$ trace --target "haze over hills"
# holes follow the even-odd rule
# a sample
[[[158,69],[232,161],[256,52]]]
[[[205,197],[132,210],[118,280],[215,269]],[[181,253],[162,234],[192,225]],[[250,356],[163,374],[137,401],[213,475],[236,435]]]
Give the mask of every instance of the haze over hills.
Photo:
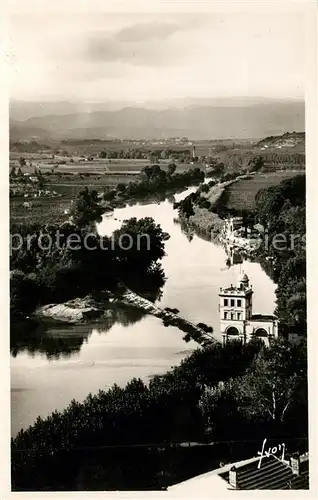
[[[114,137],[121,139],[138,139],[165,138],[173,136],[186,136],[192,139],[257,138],[282,134],[288,131],[305,131],[305,105],[303,101],[248,97],[234,97],[232,98],[185,98],[146,102],[132,106],[122,102],[90,103],[62,102],[28,103],[14,100],[10,104],[10,130],[11,140],[80,138],[78,139],[102,139]]]

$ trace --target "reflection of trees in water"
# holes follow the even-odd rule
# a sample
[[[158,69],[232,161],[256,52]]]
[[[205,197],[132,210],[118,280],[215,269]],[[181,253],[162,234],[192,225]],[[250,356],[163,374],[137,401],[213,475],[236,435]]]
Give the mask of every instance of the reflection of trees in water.
[[[136,308],[122,305],[116,310],[116,321],[118,322],[125,327],[129,326],[138,322],[146,315],[141,309]]]
[[[181,193],[189,188],[186,187],[174,188],[168,189],[162,189],[161,192],[158,186],[159,191],[147,194],[143,194],[139,196],[135,195],[133,200],[128,201],[127,204],[130,206],[134,206],[137,202],[139,206],[140,205],[146,205],[157,202],[162,202],[166,201],[166,200],[172,204],[175,202],[175,194]]]
[[[10,348],[11,354],[14,358],[21,352],[25,351],[32,355],[39,354],[45,354],[48,360],[60,359],[61,357],[68,358],[80,352],[83,343],[87,342],[93,331],[103,334],[110,330],[116,322],[126,327],[139,321],[146,315],[142,310],[135,308],[121,305],[112,309],[112,314],[102,320],[92,323],[77,325],[59,324],[47,321],[25,320],[19,322],[11,321],[10,342]],[[148,274],[147,279],[143,280],[132,287],[136,292],[141,294],[154,301],[161,297],[162,293],[162,289],[157,286],[165,282],[159,267]]]
[[[248,260],[247,255],[242,251],[235,249],[231,246],[225,244],[224,246],[227,257],[226,262],[227,267],[231,268],[230,267],[238,264],[242,264],[244,260]]]
[[[79,352],[84,341],[87,341],[92,329],[87,327],[85,331],[78,330],[74,325],[64,325],[57,328],[44,322],[25,321],[18,324],[14,323],[11,324],[10,339],[10,348],[11,354],[14,358],[21,352],[25,351],[32,355],[39,353],[45,354],[48,360],[58,359],[62,357],[67,358]]]
[[[116,306],[113,310],[113,315],[102,322],[94,323],[93,329],[99,334],[103,334],[110,330],[112,326],[116,323],[118,323],[125,327],[136,323],[142,319],[146,315],[142,310],[132,307],[127,306],[122,304]]]
[[[190,242],[192,241],[194,235],[198,236],[201,239],[211,242],[216,245],[220,245],[220,242],[218,238],[218,233],[214,234],[212,230],[204,229],[192,224],[185,218],[181,218],[176,221],[180,226],[182,231],[187,237]]]
[[[175,203],[175,198],[174,194],[171,195],[167,197],[168,202],[172,204]]]
[[[161,264],[157,263],[158,264],[153,265],[151,269],[140,271],[140,269],[130,270],[129,276],[125,276],[125,285],[132,289],[136,293],[145,298],[153,302],[160,299],[163,292],[162,288],[165,282],[166,278],[163,270]]]
[[[192,230],[187,230],[189,231],[184,231],[184,233],[185,233],[188,240],[190,243],[193,239],[194,233]]]
[[[145,197],[145,196],[138,198],[137,199],[139,205],[147,205],[156,202],[164,202],[166,198],[166,194],[162,192],[157,192],[159,193],[153,193],[148,196]]]
[[[256,254],[255,255],[245,252],[247,251],[235,249],[228,244],[224,244],[225,249],[227,257],[226,262],[226,266],[229,268],[235,265],[241,264],[245,261],[252,262],[258,262],[263,270],[270,279],[274,281],[274,276],[273,263],[269,260],[264,259],[263,257]]]

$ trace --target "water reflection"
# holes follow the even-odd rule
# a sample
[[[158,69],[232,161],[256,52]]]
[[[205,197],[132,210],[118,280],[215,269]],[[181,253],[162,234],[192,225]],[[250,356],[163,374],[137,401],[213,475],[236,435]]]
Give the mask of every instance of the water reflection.
[[[20,353],[25,351],[33,357],[36,353],[45,354],[47,359],[51,360],[63,358],[69,358],[74,354],[79,352],[84,341],[88,339],[88,334],[83,335],[79,335],[77,330],[75,335],[68,329],[64,330],[59,328],[56,335],[54,335],[54,329],[50,329],[47,325],[39,324],[33,331],[29,331],[29,335],[27,338],[16,336],[14,324],[11,328],[11,355],[15,358]]]
[[[231,246],[232,245],[226,245],[225,243],[224,247],[226,252],[226,264],[229,269],[230,267],[238,264],[242,264],[245,259],[243,257],[243,252],[239,251]]]
[[[200,227],[195,227],[185,219],[182,219],[174,218],[174,223],[179,225],[183,234],[185,234],[189,242],[193,241],[193,236],[196,235],[201,239],[205,241],[211,242],[217,246],[221,246],[222,245],[219,240],[218,237],[214,236],[212,232],[210,233],[203,229],[198,228]]]
[[[43,320],[39,321],[33,320],[26,320],[18,323],[14,321],[11,325],[10,348],[12,357],[16,358],[19,353],[25,352],[33,357],[37,354],[44,354],[47,360],[51,360],[66,359],[80,352],[82,345],[87,342],[93,331],[99,334],[104,334],[111,329],[114,324],[118,323],[124,327],[128,327],[140,321],[145,315],[143,311],[122,305],[110,310],[111,314],[106,318],[101,321],[91,324],[73,325]]]

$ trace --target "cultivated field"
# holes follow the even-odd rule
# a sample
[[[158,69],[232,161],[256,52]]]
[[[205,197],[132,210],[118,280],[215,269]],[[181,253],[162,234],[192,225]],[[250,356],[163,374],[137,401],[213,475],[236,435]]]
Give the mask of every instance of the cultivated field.
[[[34,222],[49,222],[54,220],[66,218],[65,212],[69,207],[71,202],[84,187],[95,189],[100,192],[110,189],[121,183],[126,184],[133,181],[137,181],[141,171],[145,167],[151,163],[148,159],[103,159],[95,158],[91,160],[84,159],[79,156],[54,155],[50,152],[10,152],[10,167],[20,168],[19,158],[24,157],[27,164],[21,167],[22,174],[32,174],[39,168],[45,179],[43,189],[57,192],[60,196],[34,199],[12,198],[10,202],[11,220],[17,222],[26,220]],[[175,172],[181,173],[195,167],[205,168],[203,165],[194,165],[190,163],[179,163]],[[161,160],[157,163],[166,171],[171,160]],[[25,201],[31,202],[25,207]]]
[[[279,171],[275,172],[258,173],[245,179],[241,179],[229,185],[225,188],[222,196],[220,202],[224,207],[226,209],[236,211],[253,211],[255,208],[255,197],[259,190],[275,185],[276,185],[285,179],[289,178],[304,172],[294,171]]]
[[[29,223],[27,224],[38,223],[42,224],[49,223],[53,223],[57,221],[63,222],[68,216],[64,213],[70,206],[71,198],[67,196],[63,197],[49,198],[42,198],[35,201],[32,199],[32,205],[28,208],[23,205],[24,199],[22,198],[14,198],[10,200],[10,221],[13,223]]]
[[[19,158],[24,157],[26,161],[26,166],[22,168],[22,172],[33,172],[35,168],[40,168],[42,173],[52,172],[64,174],[69,173],[116,174],[121,174],[138,175],[144,167],[150,164],[149,159],[95,159],[91,161],[84,160],[79,157],[72,157],[72,162],[70,157],[57,155],[52,158],[52,155],[45,155],[37,153],[10,153],[10,168],[14,167],[19,168]],[[194,165],[190,163],[176,163],[177,168],[176,172],[181,173],[195,167],[203,168],[203,165],[199,164]],[[156,162],[162,169],[167,169],[172,160],[161,160]]]
[[[10,216],[12,221],[17,222],[21,222],[25,220],[29,222],[49,222],[58,219],[66,219],[65,211],[70,207],[71,202],[83,188],[87,187],[102,192],[115,186],[119,183],[127,183],[135,179],[135,174],[104,174],[100,175],[91,173],[71,174],[63,173],[65,174],[57,173],[45,176],[44,190],[55,191],[60,196],[32,198],[16,197],[10,199]],[[30,201],[30,206],[24,207],[24,201]]]

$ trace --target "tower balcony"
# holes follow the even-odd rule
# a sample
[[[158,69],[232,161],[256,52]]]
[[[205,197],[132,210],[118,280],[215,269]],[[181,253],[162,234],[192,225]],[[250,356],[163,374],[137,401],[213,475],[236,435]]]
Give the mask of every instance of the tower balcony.
[[[252,285],[247,286],[249,287],[244,288],[236,287],[232,286],[224,288],[220,286],[219,296],[233,296],[244,297],[249,294],[253,293]]]

